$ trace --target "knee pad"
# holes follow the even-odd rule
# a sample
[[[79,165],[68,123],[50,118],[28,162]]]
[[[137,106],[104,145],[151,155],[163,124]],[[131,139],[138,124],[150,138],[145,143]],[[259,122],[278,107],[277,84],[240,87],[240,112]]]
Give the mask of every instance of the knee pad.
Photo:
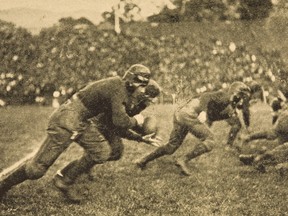
[[[42,177],[43,177],[46,172],[48,168],[45,166],[44,165],[33,162],[29,162],[31,163],[27,163],[27,165],[25,167],[25,171],[28,178],[29,179],[33,180],[38,179]]]

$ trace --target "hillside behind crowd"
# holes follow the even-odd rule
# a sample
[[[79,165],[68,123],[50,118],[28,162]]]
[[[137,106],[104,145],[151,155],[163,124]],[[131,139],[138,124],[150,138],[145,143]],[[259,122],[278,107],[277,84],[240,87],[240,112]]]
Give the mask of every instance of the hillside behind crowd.
[[[232,82],[238,80],[248,82],[254,80],[260,82],[268,92],[272,93],[280,86],[285,92],[287,72],[287,43],[285,43],[287,26],[281,19],[266,21],[218,23],[198,23],[164,24],[139,23],[135,25],[124,26],[122,33],[118,35],[112,30],[103,29],[84,18],[79,19],[65,18],[52,27],[43,29],[39,35],[33,35],[23,28],[16,27],[11,23],[0,21],[0,99],[7,104],[21,104],[32,103],[49,104],[53,95],[59,97],[66,98],[88,82],[115,75],[122,75],[131,64],[141,63],[150,67],[153,74],[153,78],[161,84],[164,94],[176,94],[180,97],[186,97],[193,94],[226,87]]]

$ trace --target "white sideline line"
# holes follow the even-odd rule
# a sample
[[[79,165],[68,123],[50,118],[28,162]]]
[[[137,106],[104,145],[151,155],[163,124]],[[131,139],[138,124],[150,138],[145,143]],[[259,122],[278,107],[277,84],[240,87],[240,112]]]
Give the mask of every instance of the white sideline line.
[[[36,149],[32,152],[27,155],[27,156],[16,162],[16,163],[5,169],[0,173],[0,179],[4,176],[21,166],[23,164],[34,156],[38,150],[38,148]]]

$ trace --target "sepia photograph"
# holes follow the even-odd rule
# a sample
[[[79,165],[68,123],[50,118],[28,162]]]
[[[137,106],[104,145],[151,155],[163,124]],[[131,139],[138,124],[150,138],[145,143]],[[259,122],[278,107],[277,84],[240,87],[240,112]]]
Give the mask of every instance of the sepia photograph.
[[[288,0],[47,0],[0,0],[0,216],[11,216],[169,216],[288,216]]]

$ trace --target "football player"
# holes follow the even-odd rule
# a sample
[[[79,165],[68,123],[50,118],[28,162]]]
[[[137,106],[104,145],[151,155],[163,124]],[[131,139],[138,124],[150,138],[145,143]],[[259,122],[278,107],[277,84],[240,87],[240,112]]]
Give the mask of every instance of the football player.
[[[136,125],[132,128],[128,129],[123,129],[114,126],[111,122],[111,118],[103,113],[92,119],[91,118],[92,123],[96,124],[98,128],[108,141],[109,139],[110,141],[109,143],[111,147],[111,157],[107,160],[119,160],[122,155],[124,147],[121,138],[125,138],[131,140],[139,142],[143,142],[152,145],[157,146],[159,145],[158,140],[159,139],[156,135],[156,127],[153,131],[148,132],[145,126],[149,122],[156,121],[150,116],[145,118],[140,113],[147,108],[160,93],[160,88],[158,84],[153,80],[151,78],[148,84],[145,89],[145,93],[142,95],[137,95],[139,96],[137,100],[134,100],[138,103],[132,105],[127,112],[129,116],[139,118],[143,118],[140,122],[144,122]]]
[[[258,171],[262,172],[266,172],[266,166],[271,165],[278,165],[275,167],[281,170],[282,165],[287,162],[288,156],[288,112],[287,108],[285,109],[278,110],[278,116],[276,121],[272,128],[273,129],[258,132],[248,135],[243,139],[243,143],[246,144],[254,140],[262,139],[271,140],[275,140],[277,139],[279,146],[278,146],[271,150],[268,150],[261,154],[243,154],[239,155],[240,161],[247,165],[253,165]]]
[[[102,113],[110,119],[110,127],[114,127],[120,130],[127,130],[143,123],[143,119],[136,116],[132,117],[128,115],[133,104],[138,104],[134,101],[145,93],[145,88],[148,84],[151,76],[150,70],[145,66],[140,64],[136,64],[131,66],[126,72],[123,78],[117,76],[93,82],[89,84],[75,94],[55,111],[50,118],[47,130],[47,135],[39,150],[31,160],[23,164],[0,180],[0,197],[2,197],[14,186],[19,184],[28,179],[33,180],[41,178],[59,156],[72,142],[76,142],[84,149],[84,153],[82,157],[69,163],[54,179],[54,184],[63,194],[67,198],[73,202],[79,202],[78,197],[73,195],[71,188],[78,176],[84,173],[96,164],[102,163],[108,160],[111,156],[111,148],[108,140],[97,127],[97,125],[91,123],[89,119]]]
[[[201,142],[198,144],[182,158],[178,159],[176,164],[184,175],[190,175],[190,171],[187,166],[187,163],[194,158],[211,151],[213,149],[214,141],[214,137],[208,126],[210,125],[215,121],[229,119],[233,119],[233,121],[239,121],[236,110],[237,106],[241,103],[246,96],[250,94],[250,90],[248,86],[241,82],[233,82],[227,91],[222,90],[204,93],[198,98],[194,98],[184,105],[178,108],[174,114],[173,126],[168,143],[165,145],[158,148],[154,151],[136,162],[136,164],[139,168],[144,169],[148,162],[165,155],[172,155],[181,145],[186,136],[189,132],[200,140]],[[236,137],[234,128],[229,132],[228,142],[232,143]]]
[[[121,129],[116,127],[111,123],[111,119],[106,114],[101,114],[91,119],[91,123],[95,125],[98,129],[109,142],[111,149],[110,158],[109,156],[108,161],[114,161],[118,160],[122,157],[124,148],[122,138],[133,140],[139,142],[143,142],[153,146],[159,147],[161,139],[157,134],[157,129],[158,131],[156,120],[154,117],[150,116],[146,117],[147,118],[142,117],[140,113],[150,105],[157,96],[159,96],[161,89],[157,82],[151,79],[145,89],[145,93],[142,95],[138,95],[137,104],[133,104],[128,112],[129,116],[133,116],[137,118],[143,118],[142,123],[138,124],[134,127],[130,129]],[[91,170],[87,170],[89,180],[94,180]]]

